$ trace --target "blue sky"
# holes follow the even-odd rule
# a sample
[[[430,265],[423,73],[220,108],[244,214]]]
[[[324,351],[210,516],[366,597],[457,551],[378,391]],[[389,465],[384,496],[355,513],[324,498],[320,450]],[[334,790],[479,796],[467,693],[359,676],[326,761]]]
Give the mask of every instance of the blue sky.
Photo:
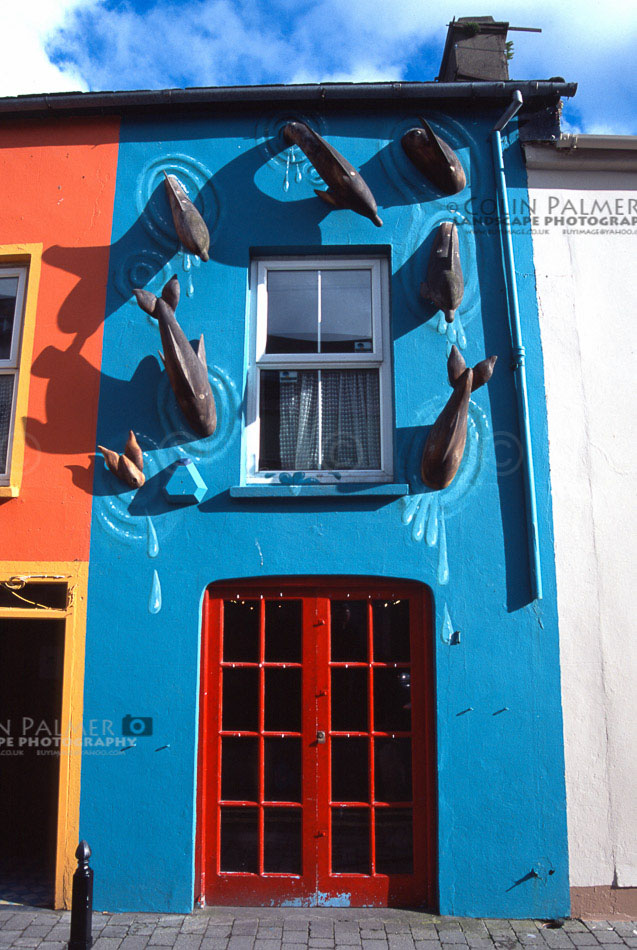
[[[448,21],[454,16],[489,13],[516,26],[542,27],[543,33],[511,33],[515,54],[510,67],[512,79],[539,79],[560,76],[579,83],[578,95],[564,106],[564,130],[573,132],[637,134],[637,5],[627,0],[511,0],[494,0],[475,9],[444,0],[432,5],[424,0],[23,0],[4,13],[7,42],[0,71],[0,95],[71,90],[103,90],[218,85],[336,81],[433,80],[437,74]]]

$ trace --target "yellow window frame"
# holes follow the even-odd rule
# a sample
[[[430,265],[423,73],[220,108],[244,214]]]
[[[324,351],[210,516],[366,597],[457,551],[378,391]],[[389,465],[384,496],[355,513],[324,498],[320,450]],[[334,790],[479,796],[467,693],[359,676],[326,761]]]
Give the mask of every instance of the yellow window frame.
[[[24,467],[24,460],[26,437],[26,424],[38,296],[43,248],[41,244],[28,244],[0,245],[0,266],[14,265],[26,267],[26,285],[23,310],[21,317],[21,332],[17,361],[17,391],[15,397],[15,405],[13,430],[9,435],[10,464],[7,483],[0,484],[0,498],[17,497],[20,492]]]

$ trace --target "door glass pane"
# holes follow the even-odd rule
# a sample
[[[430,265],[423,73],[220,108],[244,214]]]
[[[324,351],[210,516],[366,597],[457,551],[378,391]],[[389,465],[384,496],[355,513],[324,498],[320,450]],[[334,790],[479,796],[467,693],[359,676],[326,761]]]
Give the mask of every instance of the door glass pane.
[[[332,812],[332,873],[370,873],[369,824],[369,809],[355,808],[334,808]]]
[[[301,732],[301,712],[302,708],[301,697],[301,672],[299,668],[286,669],[274,667],[265,669],[265,731]]]
[[[251,807],[221,807],[221,828],[220,871],[237,871],[259,873],[258,822],[258,809]]]
[[[11,419],[13,398],[14,374],[0,374],[0,473],[6,472]]]
[[[368,670],[364,668],[354,668],[334,667],[331,671],[331,730],[336,731],[355,732],[366,731],[368,727]]]
[[[406,802],[412,800],[411,763],[411,737],[396,738],[380,737],[375,739],[374,773],[375,777],[375,800],[389,802]]]
[[[375,831],[376,859],[375,864],[377,872],[386,874],[413,873],[413,842],[412,809],[402,809],[378,808],[375,812]]]
[[[223,668],[223,702],[222,729],[232,731],[258,731],[259,723],[259,668]]]
[[[269,270],[267,278],[268,300],[266,353],[301,353],[318,351],[318,270]]]
[[[285,600],[283,601],[267,601],[265,607],[265,660],[280,662],[302,662],[302,602],[298,600]]]
[[[301,802],[301,739],[290,737],[283,738],[265,737],[264,796],[266,801],[278,801]]]
[[[332,801],[339,802],[355,801],[364,802],[369,801],[369,776],[368,739],[359,737],[333,737],[331,741]]]
[[[255,737],[222,737],[222,784],[221,799],[226,800],[249,801],[258,801],[259,797],[259,740]]]
[[[332,600],[331,605],[331,661],[361,661],[366,662],[368,658],[367,639],[367,601],[346,600]]]
[[[281,873],[300,874],[302,870],[302,814],[301,809],[282,808],[264,808],[264,871],[274,873]]]
[[[249,600],[247,601],[224,601],[224,612],[223,659],[228,662],[258,662],[260,658],[259,653],[259,601]]]
[[[408,600],[389,601],[377,600],[372,602],[373,612],[373,621],[374,661],[379,662],[410,662],[409,604]]]
[[[15,316],[15,305],[19,279],[15,277],[0,277],[0,360],[6,360],[10,359]]]
[[[322,370],[320,383],[321,403],[322,441],[321,445],[322,469],[359,470],[377,470],[381,468],[380,445],[380,416],[379,373],[378,369]]]
[[[394,732],[399,731],[409,731],[411,726],[410,674],[407,669],[397,669],[375,668],[374,673],[374,727],[376,731]]]
[[[367,269],[357,270],[321,270],[321,352],[368,352],[372,350],[372,316],[371,271]]]
[[[297,471],[317,470],[319,466],[318,435],[318,382],[319,376],[318,371],[294,370],[269,370],[260,372],[260,448],[259,467],[261,471],[274,470]]]

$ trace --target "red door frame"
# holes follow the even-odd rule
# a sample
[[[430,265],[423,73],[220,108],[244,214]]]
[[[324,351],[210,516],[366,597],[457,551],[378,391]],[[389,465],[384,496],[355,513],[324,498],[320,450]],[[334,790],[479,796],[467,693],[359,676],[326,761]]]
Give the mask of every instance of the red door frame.
[[[202,905],[214,890],[214,904],[278,905],[291,903],[315,907],[322,886],[320,903],[345,903],[351,906],[426,906],[432,909],[436,903],[436,799],[433,656],[430,589],[416,582],[376,578],[346,577],[281,577],[222,582],[210,585],[204,595],[202,632],[196,852],[196,901]],[[221,711],[221,638],[214,635],[220,629],[223,599],[274,599],[278,597],[329,602],[330,598],[343,599],[348,595],[355,599],[410,598],[411,632],[413,778],[414,874],[379,875],[330,874],[328,863],[330,851],[330,785],[328,744],[303,741],[303,775],[315,775],[316,819],[303,821],[303,872],[300,876],[273,874],[266,876],[218,871],[220,833],[218,817],[220,770],[218,735]],[[304,703],[302,728],[304,739],[314,734],[317,722],[329,723],[329,675],[327,637],[316,637],[316,630],[307,629],[310,611],[304,610],[304,695],[316,695],[316,708]],[[312,627],[320,628],[325,622],[319,611]],[[304,803],[306,808],[310,799],[307,794]]]

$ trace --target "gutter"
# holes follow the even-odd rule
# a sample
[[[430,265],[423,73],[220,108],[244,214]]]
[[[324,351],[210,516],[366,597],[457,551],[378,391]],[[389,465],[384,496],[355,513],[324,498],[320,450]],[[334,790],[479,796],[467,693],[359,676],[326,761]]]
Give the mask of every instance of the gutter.
[[[571,171],[583,170],[594,171],[637,171],[637,136],[620,135],[564,134],[554,142],[531,141],[523,143],[526,167],[530,169],[563,169]]]
[[[522,465],[525,495],[531,590],[533,600],[541,600],[543,594],[542,585],[537,508],[525,363],[525,348],[523,343],[515,269],[504,162],[501,138],[501,132],[522,107],[523,97],[518,84],[510,104],[494,127],[491,134],[496,187],[500,212],[499,217],[503,251],[503,265],[505,274],[510,328],[520,430],[523,449]]]
[[[436,82],[339,83],[256,86],[199,87],[178,89],[42,94],[0,98],[0,114],[6,117],[24,115],[36,116],[69,114],[78,115],[100,115],[163,110],[163,113],[191,111],[220,111],[281,103],[312,103],[341,105],[367,103],[374,105],[389,103],[413,103],[445,101],[472,102],[477,100],[498,103],[509,101],[516,88],[521,91],[527,105],[531,102],[539,108],[564,96],[570,97],[576,94],[577,84],[551,80],[521,82],[501,81],[440,83]]]

